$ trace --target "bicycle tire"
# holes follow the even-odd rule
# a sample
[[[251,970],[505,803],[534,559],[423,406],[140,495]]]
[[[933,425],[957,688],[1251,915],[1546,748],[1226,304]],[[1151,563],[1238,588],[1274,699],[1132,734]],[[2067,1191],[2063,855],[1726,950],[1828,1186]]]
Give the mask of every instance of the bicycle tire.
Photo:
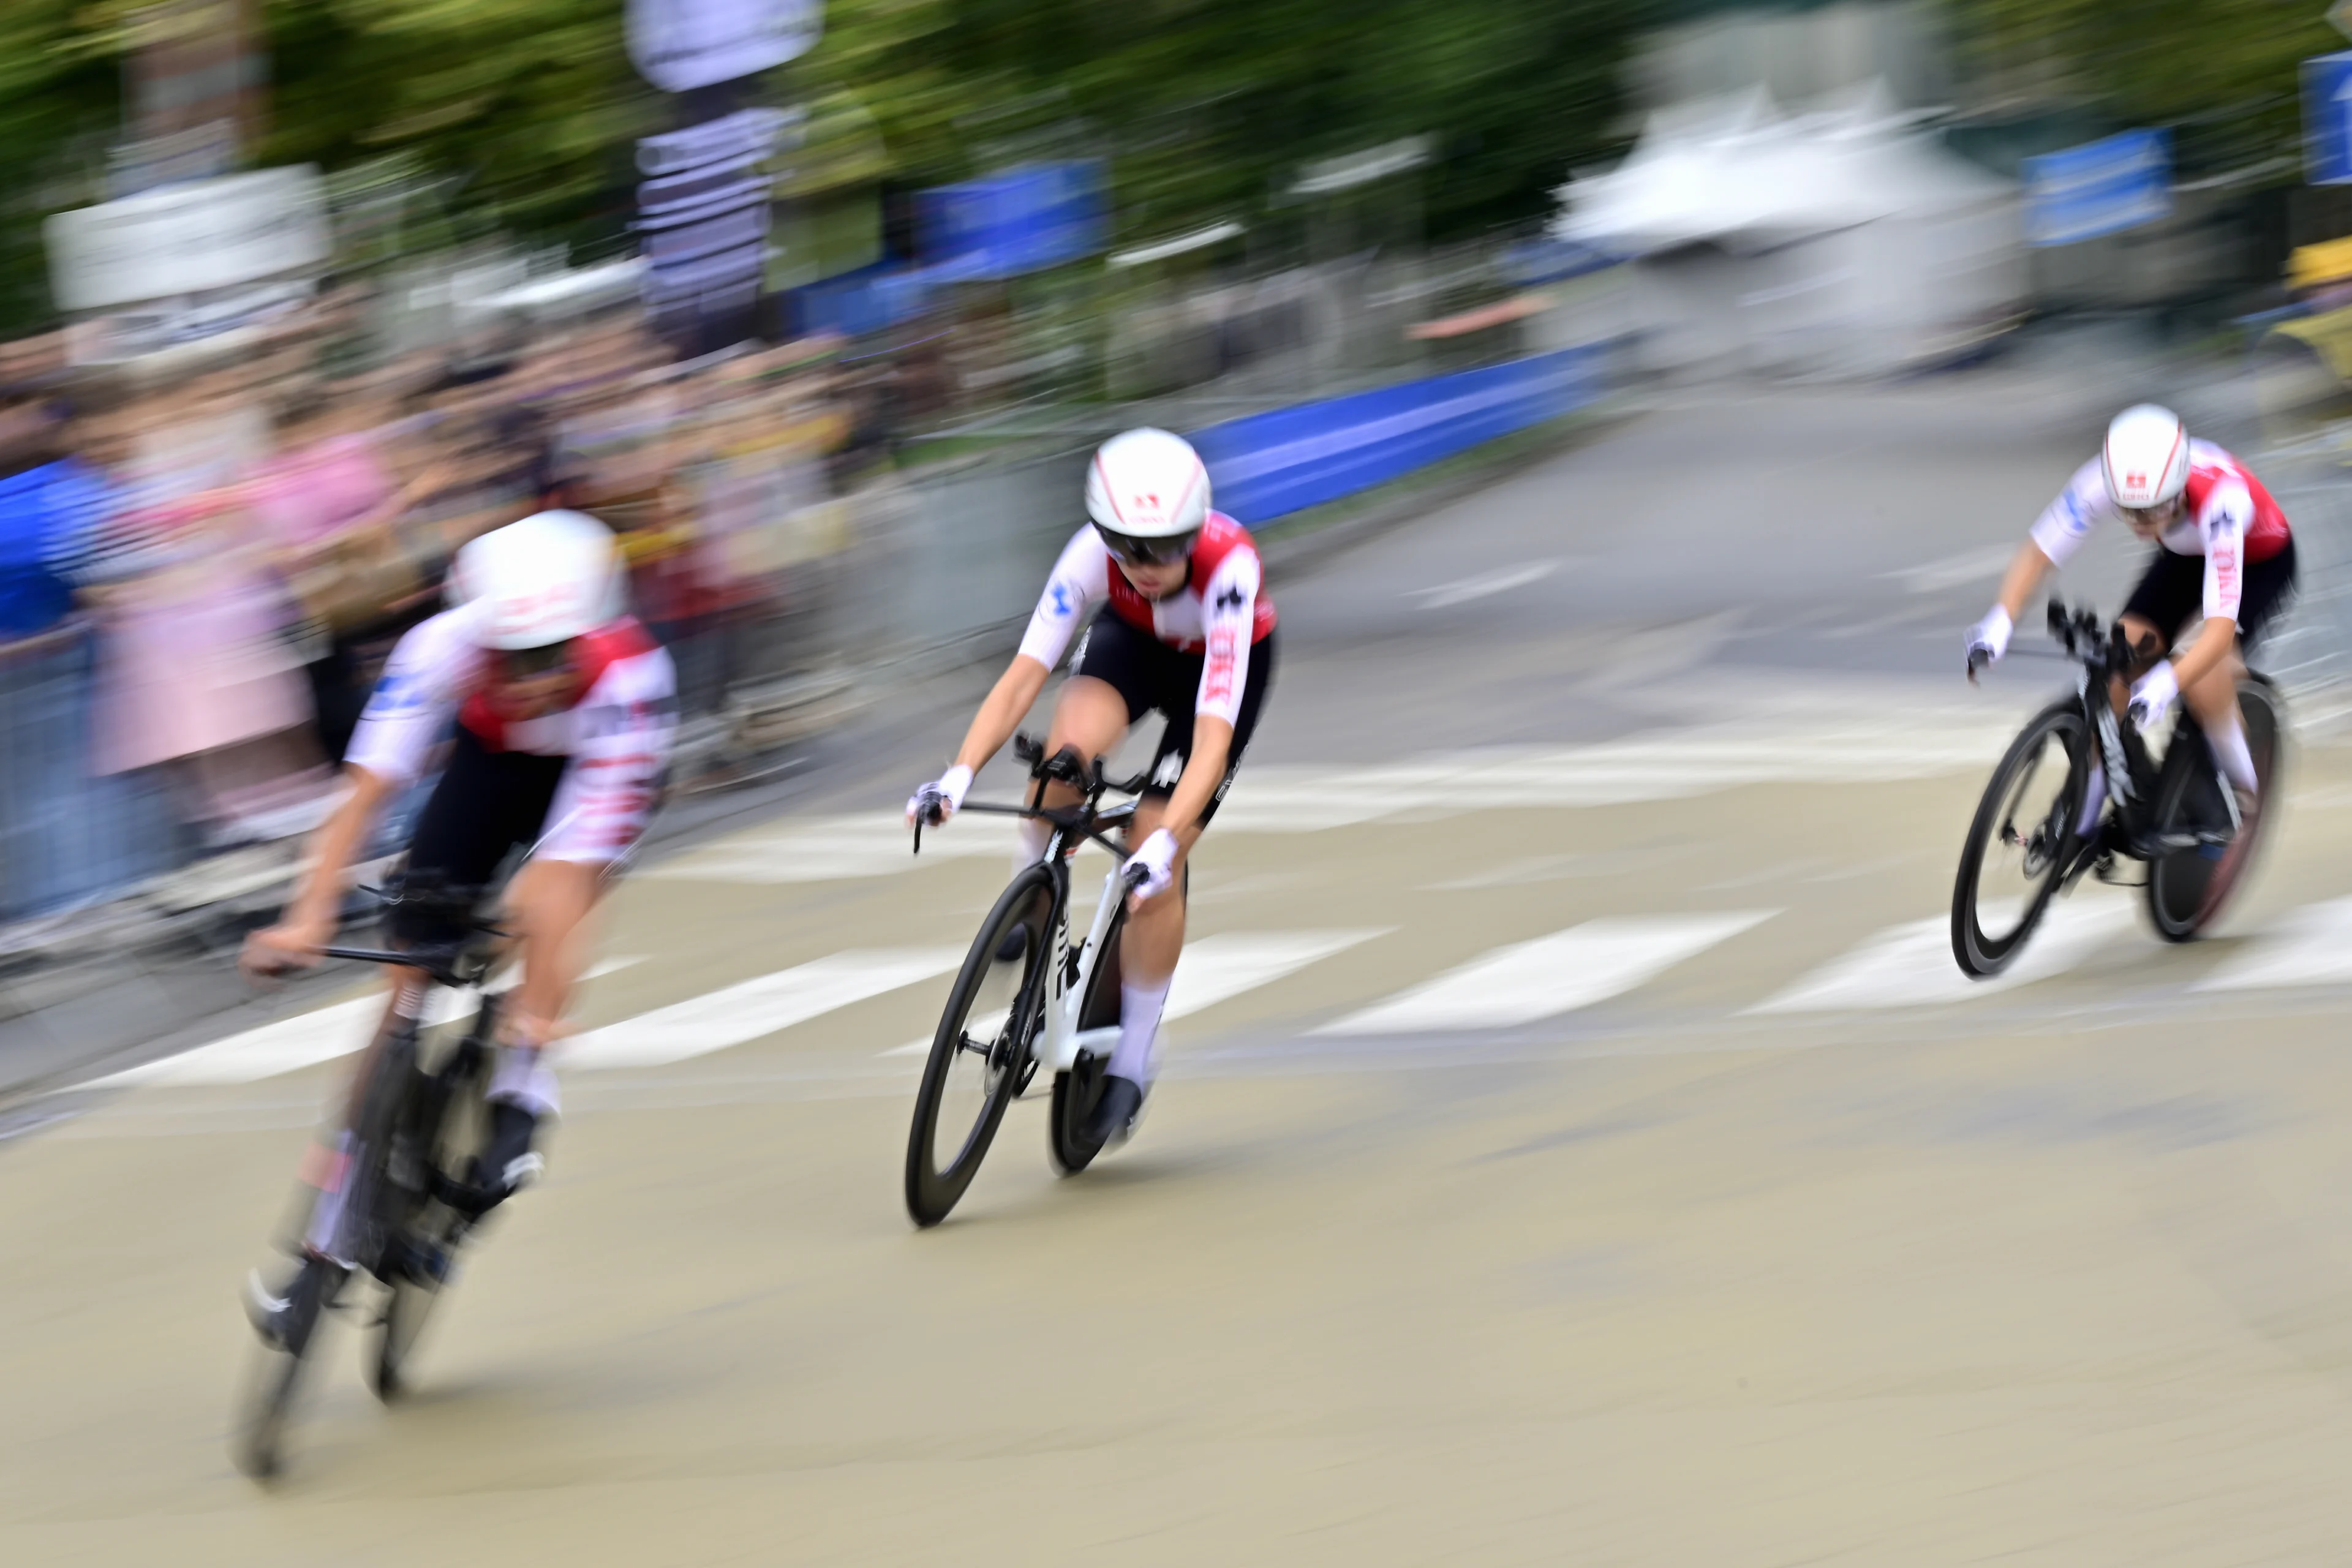
[[[1066,1177],[1082,1173],[1104,1147],[1103,1141],[1088,1138],[1085,1130],[1099,1101],[1108,1078],[1108,1058],[1083,1052],[1072,1068],[1055,1073],[1049,1110],[1049,1153],[1057,1173]],[[1081,1031],[1118,1025],[1120,1016],[1121,939],[1127,912],[1123,897],[1106,933],[1103,953],[1092,968],[1079,1012],[1078,1027]]]
[[[408,1389],[406,1368],[415,1347],[447,1280],[421,1269],[428,1258],[446,1263],[471,1224],[471,1215],[454,1206],[446,1194],[467,1184],[469,1162],[481,1143],[485,1122],[481,1096],[487,1086],[488,1050],[484,1043],[494,1027],[494,1003],[487,998],[476,1025],[411,1100],[411,1125],[403,1131],[416,1161],[414,1184],[402,1184],[407,1209],[394,1223],[388,1244],[399,1253],[383,1260],[384,1292],[370,1383],[381,1401],[391,1404]]]
[[[928,1227],[944,1221],[969,1187],[1024,1078],[1032,1042],[1043,1025],[1055,900],[1055,874],[1040,862],[1019,871],[996,901],[963,961],[937,1027],[916,1100],[905,1168],[905,1198],[909,1215],[919,1227]],[[972,1052],[965,1030],[976,1003],[997,965],[997,950],[1016,925],[1027,925],[1022,972],[1005,1022],[985,1052],[980,1111],[944,1167],[936,1156],[940,1117],[959,1058]]]
[[[2255,817],[2253,842],[2233,855],[2229,845],[2201,843],[2159,855],[2151,865],[2145,896],[2152,927],[2168,942],[2193,941],[2216,921],[2245,877],[2263,839],[2270,812]],[[2162,768],[2152,818],[2157,836],[2215,832],[2226,827],[2229,819],[2214,763],[2200,728],[2184,715]],[[2265,678],[2251,674],[2239,684],[2239,700],[2263,800],[2276,802],[2284,731],[2283,710],[2275,689]]]
[[[1954,888],[1951,913],[1951,940],[1955,959],[1963,973],[1979,979],[1994,977],[2012,963],[2044,916],[2080,842],[2072,827],[2080,812],[2083,776],[2074,762],[2091,738],[2079,701],[2068,700],[2052,704],[2030,720],[2002,757],[1987,785],[1965,840]],[[1999,936],[1985,931],[1979,905],[1987,853],[2003,829],[2015,833],[2013,797],[2032,783],[2046,747],[2053,739],[2061,744],[2069,764],[2052,814],[2036,829],[2052,837],[2039,850],[2025,844],[2027,863],[2039,852],[2047,860],[2013,929]]]
[[[285,1438],[312,1343],[324,1315],[344,1277],[344,1271],[314,1258],[302,1263],[289,1286],[286,1340],[280,1346],[263,1345],[257,1350],[231,1445],[233,1460],[240,1471],[258,1481],[270,1481],[282,1473]]]

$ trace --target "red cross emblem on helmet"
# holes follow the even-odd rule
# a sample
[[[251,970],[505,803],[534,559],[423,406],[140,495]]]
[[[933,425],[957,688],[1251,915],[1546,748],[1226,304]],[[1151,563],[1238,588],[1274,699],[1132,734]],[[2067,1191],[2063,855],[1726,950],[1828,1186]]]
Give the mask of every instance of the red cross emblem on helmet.
[[[2147,476],[2143,472],[2126,472],[2125,482],[2126,487],[2135,490],[2147,486]]]

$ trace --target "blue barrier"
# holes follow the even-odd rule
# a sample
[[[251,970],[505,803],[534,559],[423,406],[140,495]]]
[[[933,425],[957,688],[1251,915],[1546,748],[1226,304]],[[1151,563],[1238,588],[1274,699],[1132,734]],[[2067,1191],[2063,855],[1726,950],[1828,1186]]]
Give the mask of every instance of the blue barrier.
[[[1375,486],[1505,435],[1566,415],[1594,401],[1603,389],[1608,344],[1597,343],[1226,421],[1190,436],[1209,468],[1217,508],[1250,527]]]

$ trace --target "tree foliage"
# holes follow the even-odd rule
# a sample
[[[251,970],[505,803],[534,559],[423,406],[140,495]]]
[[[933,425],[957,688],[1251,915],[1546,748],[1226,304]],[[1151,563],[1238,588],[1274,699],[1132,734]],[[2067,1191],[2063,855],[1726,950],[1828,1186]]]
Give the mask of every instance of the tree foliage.
[[[1422,178],[1427,226],[1439,236],[1539,214],[1571,164],[1607,152],[1622,48],[1652,0],[830,0],[822,43],[766,89],[796,100],[851,98],[883,135],[896,182],[915,186],[968,176],[1027,150],[1108,155],[1121,233],[1150,234],[1268,208],[1302,161],[1418,133],[1435,138],[1440,162]],[[331,171],[389,156],[436,174],[478,230],[594,242],[623,239],[633,183],[630,144],[673,112],[633,74],[623,49],[623,0],[267,0],[261,8],[270,62],[267,129],[254,163],[315,163]],[[0,310],[16,331],[35,323],[46,307],[37,221],[45,212],[97,199],[106,145],[120,136],[120,57],[134,0],[5,0],[0,19]]]

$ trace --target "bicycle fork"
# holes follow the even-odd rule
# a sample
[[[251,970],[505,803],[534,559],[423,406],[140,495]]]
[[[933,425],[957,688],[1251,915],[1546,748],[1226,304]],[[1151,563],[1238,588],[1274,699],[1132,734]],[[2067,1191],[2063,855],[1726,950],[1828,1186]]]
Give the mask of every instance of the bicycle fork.
[[[1054,1072],[1070,1071],[1082,1053],[1108,1057],[1119,1034],[1116,1026],[1082,1030],[1078,1026],[1088,979],[1098,963],[1124,892],[1119,884],[1121,868],[1116,866],[1106,878],[1103,893],[1084,945],[1055,964],[1046,1010],[1046,1026],[1034,1050],[1039,1065]]]

